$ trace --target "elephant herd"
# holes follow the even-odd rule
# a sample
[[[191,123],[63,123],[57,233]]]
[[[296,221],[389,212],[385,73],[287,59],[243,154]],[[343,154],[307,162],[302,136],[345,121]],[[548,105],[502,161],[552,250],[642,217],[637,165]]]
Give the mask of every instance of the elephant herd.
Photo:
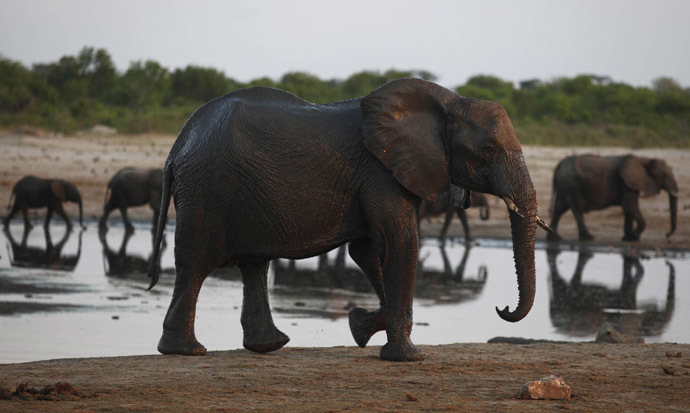
[[[154,232],[158,221],[161,199],[162,175],[162,169],[142,169],[127,167],[120,170],[112,177],[107,185],[103,213],[99,220],[99,230],[107,230],[107,220],[110,213],[115,209],[119,210],[127,232],[132,233],[134,228],[127,216],[127,208],[149,204],[154,214],[153,223]],[[82,217],[83,206],[80,192],[74,184],[61,179],[44,179],[31,176],[26,176],[15,184],[8,207],[10,211],[2,221],[6,229],[14,215],[21,211],[23,216],[25,229],[29,229],[33,226],[29,220],[28,209],[35,208],[47,208],[44,228],[48,228],[54,211],[61,215],[68,229],[72,228],[71,220],[64,210],[63,203],[67,201],[77,203],[79,207],[79,222],[81,227],[85,228]]]
[[[536,287],[534,254],[537,226],[551,230],[537,215],[536,193],[520,145],[507,114],[499,103],[470,99],[421,78],[391,81],[363,97],[329,104],[313,104],[282,90],[258,87],[236,91],[203,104],[183,125],[162,170],[121,169],[109,182],[100,227],[104,229],[109,213],[118,208],[128,231],[132,229],[125,209],[148,203],[154,211],[154,245],[149,272],[152,289],[159,277],[158,262],[170,200],[174,199],[176,214],[175,247],[176,282],[157,349],[164,354],[204,355],[207,349],[196,340],[194,327],[197,298],[205,278],[216,268],[238,266],[244,286],[241,319],[244,347],[257,353],[278,350],[290,339],[274,325],[267,295],[268,262],[277,258],[297,259],[316,256],[349,243],[349,255],[362,270],[379,298],[379,308],[371,311],[355,307],[349,313],[350,330],[362,347],[375,332],[385,330],[388,342],[380,349],[380,359],[396,361],[422,360],[424,354],[409,340],[412,327],[412,302],[419,251],[419,219],[437,203],[436,212],[451,215],[483,200],[482,192],[500,198],[508,208],[519,297],[514,310],[495,308],[500,318],[513,323],[525,317],[532,307]],[[619,158],[584,156],[564,159],[554,174],[552,226],[556,230],[560,216],[570,208],[576,216],[581,239],[591,238],[582,221],[583,212],[620,204],[625,210],[625,239],[638,239],[645,226],[638,204],[640,193],[670,192],[673,233],[678,188],[665,161],[628,156]],[[65,201],[82,202],[75,187],[61,180],[41,180],[31,177],[19,181],[13,191],[15,202],[5,224],[21,209],[28,227],[27,208],[48,207],[46,227],[54,210],[71,225],[61,205]]]

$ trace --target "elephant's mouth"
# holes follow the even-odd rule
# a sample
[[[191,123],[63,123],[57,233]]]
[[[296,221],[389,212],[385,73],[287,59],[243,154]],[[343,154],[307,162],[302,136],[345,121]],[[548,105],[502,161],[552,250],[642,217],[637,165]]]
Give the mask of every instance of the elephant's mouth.
[[[471,206],[471,191],[462,187],[450,183],[450,199],[454,206],[459,207],[466,209]]]

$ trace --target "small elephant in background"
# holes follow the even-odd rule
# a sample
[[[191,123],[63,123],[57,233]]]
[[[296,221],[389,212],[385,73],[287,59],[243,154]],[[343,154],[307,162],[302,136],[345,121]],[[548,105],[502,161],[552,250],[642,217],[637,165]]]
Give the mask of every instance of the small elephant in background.
[[[48,207],[44,224],[45,229],[49,226],[53,213],[56,212],[63,218],[68,228],[72,228],[72,224],[70,219],[63,207],[63,203],[67,201],[77,203],[79,207],[79,222],[81,227],[84,228],[82,219],[83,215],[82,201],[80,193],[75,185],[64,180],[60,179],[44,179],[31,176],[26,176],[17,182],[14,186],[8,207],[10,213],[4,218],[3,223],[6,228],[15,214],[21,210],[23,215],[25,230],[29,229],[33,227],[28,216],[28,209]],[[14,204],[12,204],[12,198],[14,198]]]
[[[624,241],[637,241],[645,228],[645,222],[639,207],[639,196],[657,195],[663,189],[669,193],[670,221],[670,231],[666,234],[669,238],[676,230],[678,187],[670,166],[663,160],[630,155],[614,156],[579,155],[565,158],[558,165],[554,173],[551,211],[552,219],[550,225],[554,232],[548,234],[548,240],[559,240],[557,229],[559,219],[570,208],[577,222],[579,238],[582,242],[594,239],[585,226],[583,214],[588,211],[604,209],[610,206],[618,205],[622,207],[624,212]]]
[[[452,221],[453,214],[456,213],[461,222],[464,232],[466,241],[472,239],[467,219],[467,215],[464,208],[460,206],[456,207],[453,203],[449,201],[445,203],[431,202],[426,200],[422,202],[418,216],[418,226],[423,218],[431,218],[445,213],[445,217],[440,236],[441,245],[445,245],[448,229]],[[480,219],[485,221],[489,219],[489,207],[487,198],[483,193],[474,192],[471,196],[471,207],[476,207],[480,208]]]
[[[115,209],[119,209],[127,232],[133,232],[134,228],[127,216],[127,208],[148,204],[153,211],[153,231],[155,232],[160,210],[162,185],[162,169],[142,169],[127,167],[118,171],[111,179],[108,184],[104,204],[104,211],[99,221],[99,230],[107,230],[107,220],[110,213]]]

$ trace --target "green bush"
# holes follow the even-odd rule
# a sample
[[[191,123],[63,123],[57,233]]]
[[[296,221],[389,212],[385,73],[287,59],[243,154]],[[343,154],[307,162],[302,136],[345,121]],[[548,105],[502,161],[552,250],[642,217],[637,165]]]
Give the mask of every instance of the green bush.
[[[435,80],[435,75],[423,70],[360,71],[343,80],[336,79],[324,80],[305,72],[289,72],[277,80],[260,77],[245,83],[238,82],[215,69],[191,65],[171,72],[152,60],[132,62],[126,73],[117,73],[107,50],[85,47],[75,56],[64,56],[54,63],[38,64],[29,69],[19,63],[0,57],[0,127],[11,128],[26,124],[69,134],[99,124],[115,127],[119,132],[132,134],[150,132],[177,133],[191,113],[204,102],[238,89],[254,86],[278,87],[315,103],[325,103],[362,96],[391,80],[407,77]],[[637,87],[615,82],[606,76],[582,75],[543,82],[537,79],[523,80],[516,89],[513,83],[491,75],[475,75],[454,90],[469,98],[498,101],[503,105],[511,118],[520,139],[524,144],[647,147],[690,147],[690,89],[684,89],[672,79],[664,77],[655,80],[651,88]]]

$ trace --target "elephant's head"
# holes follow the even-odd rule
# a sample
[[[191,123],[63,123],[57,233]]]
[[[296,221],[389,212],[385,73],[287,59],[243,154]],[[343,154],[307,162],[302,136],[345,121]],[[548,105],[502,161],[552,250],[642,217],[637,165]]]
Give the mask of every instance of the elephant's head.
[[[69,182],[62,180],[53,180],[51,183],[50,188],[54,196],[62,202],[68,202],[66,201],[77,203],[79,207],[79,222],[81,227],[84,228],[83,223],[83,207],[80,193],[75,185]]]
[[[462,202],[466,208],[470,203],[470,190],[492,194],[503,199],[510,210],[514,255],[519,291],[519,301],[515,311],[497,310],[500,317],[511,322],[518,321],[527,315],[533,303],[535,288],[534,244],[537,222],[543,223],[537,216],[536,194],[517,138],[507,114],[499,103],[466,98],[435,84],[418,79],[403,79],[388,83],[363,98],[361,105],[363,112],[362,128],[365,146],[386,166],[406,189],[424,199],[437,201],[448,196],[450,184],[464,188]]]
[[[621,177],[625,185],[631,190],[642,193],[644,196],[648,196],[658,194],[662,189],[667,191],[669,195],[670,221],[670,230],[667,234],[668,238],[676,231],[677,212],[678,186],[670,166],[664,160],[658,159],[638,157],[630,155],[626,158],[620,172]]]

